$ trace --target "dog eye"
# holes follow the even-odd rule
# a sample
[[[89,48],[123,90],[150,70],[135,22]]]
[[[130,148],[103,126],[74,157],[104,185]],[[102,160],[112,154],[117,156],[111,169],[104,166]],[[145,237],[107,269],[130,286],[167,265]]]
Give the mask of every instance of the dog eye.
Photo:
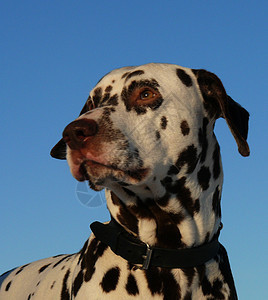
[[[141,92],[140,95],[140,99],[142,100],[146,100],[154,98],[156,95],[155,93],[149,90],[145,90]]]

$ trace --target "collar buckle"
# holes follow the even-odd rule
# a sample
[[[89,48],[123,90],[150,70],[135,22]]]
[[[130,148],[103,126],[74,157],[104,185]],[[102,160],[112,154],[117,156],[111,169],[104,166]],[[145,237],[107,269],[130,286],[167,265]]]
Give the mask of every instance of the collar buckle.
[[[149,268],[150,263],[153,251],[154,250],[149,247],[151,246],[146,243],[146,248],[147,246],[146,253],[146,254],[142,256],[144,260],[143,264],[141,269],[146,270]]]

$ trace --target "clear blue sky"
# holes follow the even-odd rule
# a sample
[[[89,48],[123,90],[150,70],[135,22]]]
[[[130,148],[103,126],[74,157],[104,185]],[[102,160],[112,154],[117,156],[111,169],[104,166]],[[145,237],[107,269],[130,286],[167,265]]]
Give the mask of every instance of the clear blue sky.
[[[1,201],[0,218],[1,253],[0,258],[0,273],[6,270],[37,259],[61,253],[71,253],[79,250],[90,233],[89,224],[95,220],[108,220],[109,216],[105,205],[99,195],[93,194],[95,201],[84,204],[86,193],[76,193],[77,183],[71,176],[66,162],[53,159],[49,156],[50,149],[59,138],[64,127],[77,116],[90,90],[102,75],[117,67],[154,62],[167,62],[195,68],[205,68],[217,74],[222,80],[229,94],[251,113],[249,139],[252,155],[248,158],[243,158],[238,154],[235,143],[224,121],[220,119],[216,126],[216,134],[221,146],[225,177],[222,203],[224,228],[221,235],[221,241],[228,251],[240,299],[268,299],[267,284],[267,233],[268,202],[267,197],[267,54],[267,25],[268,1],[98,1],[36,1],[32,0],[12,1],[3,0],[0,4],[0,97],[1,101],[0,118],[1,139],[0,144],[0,197]],[[81,192],[85,186],[78,186]]]

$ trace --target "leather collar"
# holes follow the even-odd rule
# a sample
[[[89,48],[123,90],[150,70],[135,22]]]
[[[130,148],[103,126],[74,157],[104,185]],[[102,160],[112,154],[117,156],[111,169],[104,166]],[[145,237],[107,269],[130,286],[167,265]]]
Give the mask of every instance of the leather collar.
[[[169,268],[191,268],[205,263],[217,255],[220,245],[218,239],[219,231],[215,239],[208,243],[201,246],[183,249],[169,249],[151,246],[144,243],[130,234],[120,225],[113,219],[109,223],[105,224],[98,222],[93,222],[90,227],[96,238],[110,247],[112,251],[134,265],[142,265],[141,269],[147,269],[151,266]],[[219,230],[220,232],[221,226]]]

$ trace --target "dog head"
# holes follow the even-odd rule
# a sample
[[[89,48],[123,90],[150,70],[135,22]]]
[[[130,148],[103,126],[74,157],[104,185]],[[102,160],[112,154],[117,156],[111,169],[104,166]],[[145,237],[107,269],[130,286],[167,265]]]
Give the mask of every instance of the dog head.
[[[236,141],[240,155],[249,156],[249,148],[247,142],[248,122],[249,116],[248,112],[228,96],[219,78],[214,74],[204,70],[194,70],[170,64],[148,64],[137,67],[128,67],[114,70],[103,77],[92,91],[81,112],[79,117],[68,125],[63,132],[63,137],[60,141],[51,151],[51,155],[55,158],[63,159],[67,158],[73,176],[80,181],[89,180],[92,188],[98,190],[104,187],[110,187],[114,184],[125,185],[140,185],[155,179],[156,175],[161,179],[169,173],[191,174],[199,162],[207,165],[212,158],[215,147],[218,147],[213,131],[215,120],[221,116],[225,119]]]

